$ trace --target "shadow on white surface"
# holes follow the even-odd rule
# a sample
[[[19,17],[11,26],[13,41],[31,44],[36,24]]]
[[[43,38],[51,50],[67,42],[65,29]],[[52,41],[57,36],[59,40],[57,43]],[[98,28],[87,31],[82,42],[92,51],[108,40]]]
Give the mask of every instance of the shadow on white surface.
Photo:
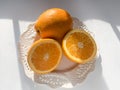
[[[81,83],[81,87],[80,88],[79,86],[80,90],[109,90],[109,89],[105,80],[102,74],[102,64],[101,66],[102,59],[100,55],[99,57],[96,61],[96,65],[95,70],[88,75],[88,77],[85,82],[84,81],[82,85]],[[77,87],[76,87],[74,88],[79,88]]]
[[[64,2],[55,0],[50,1],[46,1],[38,0],[39,1],[31,0],[25,0],[27,1],[17,0],[19,1],[11,0],[8,1],[6,0],[0,2],[0,11],[2,11],[0,14],[0,19],[12,19],[13,21],[14,32],[14,36],[16,47],[16,49],[18,44],[20,33],[20,29],[18,21],[20,20],[29,21],[35,21],[37,17],[38,17],[40,13],[48,8],[55,7],[59,7],[68,10],[72,16],[78,17],[80,20],[85,21],[91,19],[96,19],[104,21],[110,23],[114,31],[113,31],[120,42],[120,33],[116,26],[120,26],[120,22],[119,18],[120,14],[119,11],[119,7],[118,7],[120,2],[116,0],[114,0],[114,2],[111,0],[103,0],[105,1],[99,0],[94,1],[92,0],[82,0],[84,1],[76,0],[77,1],[71,0],[64,0]],[[102,65],[100,64],[102,60],[102,56],[101,55],[97,61],[95,71],[91,73],[83,84],[72,89],[91,90],[109,90],[109,89],[105,80],[102,74]],[[52,89],[43,85],[40,85],[40,87],[36,86],[34,86],[34,83],[29,79],[25,76],[21,63],[19,61],[19,57],[18,60],[18,65],[20,73],[21,82],[21,86],[22,90],[42,90],[47,89],[52,90]],[[64,90],[60,88],[56,90]],[[114,7],[111,7],[112,6]]]

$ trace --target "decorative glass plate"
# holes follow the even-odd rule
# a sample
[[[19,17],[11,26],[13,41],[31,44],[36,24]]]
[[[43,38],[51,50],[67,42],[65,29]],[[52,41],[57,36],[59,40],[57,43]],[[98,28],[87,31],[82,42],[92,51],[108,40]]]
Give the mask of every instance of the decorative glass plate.
[[[31,23],[27,28],[27,30],[21,35],[19,43],[19,49],[20,59],[23,65],[26,76],[32,80],[33,81],[40,84],[45,84],[53,88],[63,87],[67,88],[71,88],[78,84],[79,84],[84,81],[87,76],[90,72],[94,70],[95,66],[95,64],[96,58],[95,58],[91,61],[85,64],[77,64],[70,61],[63,55],[61,62],[58,67],[57,69],[50,73],[46,74],[37,74],[32,71],[28,64],[27,59],[27,54],[28,50],[32,44],[35,40],[37,34],[36,33],[34,29],[34,23]],[[86,30],[89,33],[94,37],[92,32],[91,34],[91,32],[87,30],[86,26],[81,22],[77,18],[73,17],[73,29],[82,29]]]

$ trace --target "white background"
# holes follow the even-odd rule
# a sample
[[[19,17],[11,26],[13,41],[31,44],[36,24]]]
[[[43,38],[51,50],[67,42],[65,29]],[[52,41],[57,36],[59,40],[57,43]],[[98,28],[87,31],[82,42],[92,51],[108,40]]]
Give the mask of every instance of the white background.
[[[95,35],[96,41],[98,45],[99,49],[100,56],[96,64],[96,68],[94,72],[90,73],[85,81],[80,85],[78,85],[71,89],[69,90],[120,90],[120,37],[120,0],[0,0],[0,90],[48,90],[52,90],[51,88],[45,85],[34,85],[34,83],[29,79],[25,76],[22,65],[19,61],[18,55],[17,44],[18,46],[19,37],[25,30],[28,24],[35,21],[40,14],[45,10],[49,8],[56,7],[62,8],[67,10],[71,15],[78,18],[86,24],[90,31],[92,31]],[[64,90],[63,88],[59,88],[55,90]]]

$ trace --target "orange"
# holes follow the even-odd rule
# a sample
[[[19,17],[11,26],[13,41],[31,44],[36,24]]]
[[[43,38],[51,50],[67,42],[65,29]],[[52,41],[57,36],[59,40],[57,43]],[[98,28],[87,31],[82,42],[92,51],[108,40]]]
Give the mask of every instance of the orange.
[[[55,39],[59,41],[61,41],[64,36],[68,31],[72,29],[72,18],[68,12],[62,9],[58,8],[53,8],[49,9],[45,11],[40,15],[35,24],[35,29],[37,32],[41,37],[42,38],[51,38]]]
[[[72,30],[66,34],[64,38],[62,43],[62,47],[66,56],[71,60],[75,62],[80,63],[82,64],[87,62],[91,60],[95,57],[97,49],[96,43],[95,42],[91,35],[84,30]]]
[[[48,73],[54,70],[58,65],[61,59],[62,54],[62,50],[61,47],[58,42],[52,39],[41,39],[37,41],[33,43],[33,44],[28,52],[28,56],[27,57],[28,63],[31,69],[36,73],[41,74]]]

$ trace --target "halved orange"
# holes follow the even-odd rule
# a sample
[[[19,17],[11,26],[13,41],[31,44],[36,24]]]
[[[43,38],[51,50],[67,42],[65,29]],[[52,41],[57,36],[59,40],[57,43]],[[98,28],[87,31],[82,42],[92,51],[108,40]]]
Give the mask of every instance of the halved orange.
[[[62,54],[62,50],[61,47],[58,42],[52,39],[41,39],[37,41],[33,43],[33,44],[28,52],[28,56],[27,57],[28,63],[31,69],[35,72],[41,74],[47,73],[53,71],[58,65],[61,59]]]
[[[97,51],[97,47],[95,42],[92,36],[84,30],[73,30],[69,32],[68,32],[65,36],[62,43],[62,47],[65,54],[69,59],[75,62],[80,63],[82,64],[87,62],[91,60],[95,57]]]

